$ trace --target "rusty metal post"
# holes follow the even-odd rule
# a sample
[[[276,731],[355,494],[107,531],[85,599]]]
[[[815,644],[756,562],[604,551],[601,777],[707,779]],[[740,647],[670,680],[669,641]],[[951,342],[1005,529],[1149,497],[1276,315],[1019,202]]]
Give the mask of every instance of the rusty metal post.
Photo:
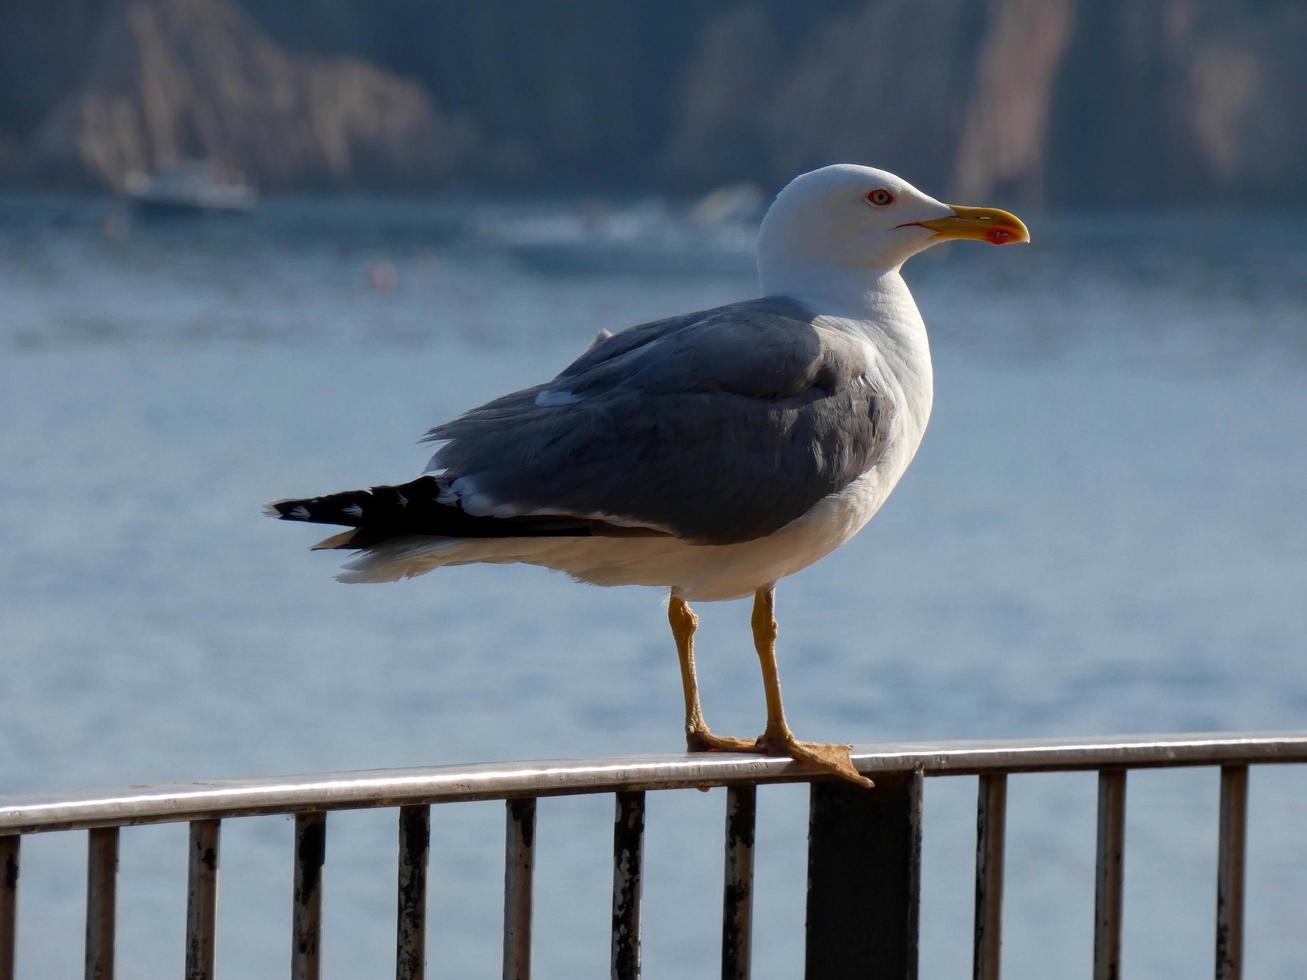
[[[869,791],[841,781],[822,780],[811,783],[806,930],[805,975],[808,980],[840,980],[873,976],[880,980],[917,980],[920,879],[922,772],[918,771],[875,773],[876,787]]]
[[[85,980],[113,980],[115,964],[116,894],[119,847],[119,827],[91,829],[88,833],[88,870],[85,954]]]
[[[16,967],[17,923],[17,906],[20,863],[21,836],[14,835],[0,837],[0,980],[14,980]]]
[[[1216,980],[1241,980],[1243,973],[1243,933],[1248,770],[1246,766],[1222,767],[1220,788],[1218,872],[1215,971]]]
[[[397,886],[396,967],[396,980],[423,980],[425,973],[427,882],[430,835],[430,805],[410,805],[399,808],[399,844]]]
[[[723,905],[722,980],[748,980],[751,969],[751,939],[753,895],[754,849],[756,814],[756,787],[751,785],[729,787],[727,793],[725,844],[725,875]]]
[[[977,814],[977,833],[973,962],[973,980],[999,980],[1001,967],[1001,940],[1005,842],[1005,817],[1007,778],[1005,774],[983,774],[979,779]]]
[[[190,822],[188,873],[188,886],[185,975],[186,980],[213,980],[215,970],[217,893],[219,867],[220,823],[216,819]]]
[[[1104,770],[1099,773],[1094,948],[1093,980],[1120,980],[1120,953],[1123,898],[1123,868],[1125,821],[1126,775],[1125,770]]]
[[[291,980],[318,980],[320,973],[321,916],[322,904],[322,877],[325,860],[325,838],[326,814],[319,811],[296,814],[295,819],[294,889],[293,894]]]
[[[613,980],[639,980],[641,968],[640,944],[645,793],[641,791],[616,793],[616,812],[614,826],[611,973]]]
[[[533,903],[534,845],[536,806],[535,798],[507,800],[502,975],[505,980],[529,980],[531,973],[531,935]]]

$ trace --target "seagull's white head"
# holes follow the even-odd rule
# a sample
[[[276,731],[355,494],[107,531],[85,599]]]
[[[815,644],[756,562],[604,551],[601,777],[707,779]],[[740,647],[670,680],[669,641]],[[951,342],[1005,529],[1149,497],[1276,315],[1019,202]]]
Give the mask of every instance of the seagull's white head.
[[[763,220],[758,241],[759,271],[765,293],[802,294],[804,285],[832,276],[843,279],[852,274],[870,283],[875,277],[898,268],[913,255],[937,243],[952,239],[973,239],[1001,245],[1029,241],[1029,233],[1019,218],[1001,209],[963,207],[941,203],[890,172],[857,165],[838,164],[799,175],[781,190]]]

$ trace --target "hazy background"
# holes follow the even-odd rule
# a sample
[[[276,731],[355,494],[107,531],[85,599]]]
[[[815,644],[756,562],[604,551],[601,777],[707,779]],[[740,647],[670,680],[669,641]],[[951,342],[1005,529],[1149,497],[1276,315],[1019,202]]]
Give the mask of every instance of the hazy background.
[[[1307,197],[1307,130],[1302,121],[1301,93],[1307,89],[1307,6],[1297,0],[818,0],[703,0],[450,3],[408,0],[7,0],[0,15],[0,176],[17,181],[80,187],[121,187],[127,174],[194,156],[236,165],[265,188],[525,187],[702,189],[743,178],[773,184],[832,160],[872,160],[942,193],[1054,204],[1255,202],[1276,205]]]
[[[0,728],[0,794],[173,779],[677,750],[681,723],[677,665],[656,591],[581,587],[535,568],[464,568],[377,589],[333,583],[334,556],[307,553],[314,531],[260,519],[265,500],[413,477],[427,456],[414,440],[435,421],[563,367],[599,330],[753,295],[756,210],[797,170],[842,159],[889,167],[943,199],[1014,208],[1032,227],[1031,248],[946,245],[905,270],[931,331],[937,378],[936,410],[919,457],[883,513],[846,548],[780,586],[781,668],[795,728],[807,738],[863,741],[1306,727],[1307,262],[1303,101],[1307,6],[1292,2],[477,3],[8,0],[0,11]],[[1199,770],[1130,777],[1124,962],[1131,977],[1188,979],[1211,971],[1218,774]],[[1088,977],[1091,954],[1095,776],[1085,775],[1016,777],[1011,785],[1004,973],[1013,978]],[[650,796],[645,962],[651,978],[714,976],[719,938],[722,792]],[[540,804],[536,974],[544,978],[606,975],[612,802],[598,797]],[[1307,772],[1255,770],[1251,788],[1247,976],[1296,980],[1307,974],[1307,857],[1301,843]],[[503,809],[476,803],[433,813],[430,968],[447,977],[498,976]],[[340,980],[393,970],[394,813],[332,814],[326,877],[326,975]],[[289,955],[290,820],[229,820],[224,833],[219,962],[229,978],[284,976]],[[969,974],[975,780],[928,782],[921,975],[929,980]],[[176,976],[182,965],[185,827],[124,831],[119,963],[125,977]],[[761,790],[755,976],[786,980],[801,972],[806,795],[800,786]],[[80,973],[84,835],[30,837],[24,844],[19,975],[34,980]],[[252,215],[149,222],[117,197],[128,177],[194,157],[240,169],[264,194]],[[763,707],[744,603],[703,605],[700,663],[709,720],[723,733],[757,732]]]

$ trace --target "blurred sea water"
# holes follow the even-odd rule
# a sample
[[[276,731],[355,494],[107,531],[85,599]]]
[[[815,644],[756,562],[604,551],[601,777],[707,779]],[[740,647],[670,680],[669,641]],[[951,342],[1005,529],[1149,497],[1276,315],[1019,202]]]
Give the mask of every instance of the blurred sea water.
[[[332,580],[336,556],[307,553],[316,531],[261,519],[263,501],[412,477],[427,459],[414,440],[429,426],[485,399],[556,372],[603,329],[755,295],[749,226],[696,224],[675,201],[463,197],[443,199],[274,200],[251,218],[137,225],[104,200],[0,198],[0,794],[188,778],[678,750],[681,718],[676,660],[656,591],[583,587],[535,568],[463,568],[385,587],[343,587]],[[920,457],[882,513],[849,546],[780,586],[781,669],[792,722],[804,738],[860,741],[1307,727],[1307,255],[1298,214],[1096,212],[1030,215],[1031,248],[944,247],[915,259],[905,270],[932,333],[938,395]],[[1125,966],[1130,976],[1181,980],[1210,973],[1214,904],[1217,773],[1199,770],[1134,774],[1128,797]],[[1096,780],[1087,774],[1015,777],[1010,789],[1004,972],[1014,979],[1089,976]],[[713,977],[717,956],[723,795],[659,793],[649,799],[645,960],[648,977]],[[535,973],[544,978],[606,975],[611,799],[544,800],[539,813]],[[1307,772],[1259,769],[1251,784],[1247,976],[1289,980],[1306,976]],[[497,976],[503,828],[498,804],[435,808],[429,946],[433,974],[463,978]],[[394,813],[332,814],[326,876],[326,976],[372,978],[393,969]],[[288,958],[291,821],[251,817],[225,826],[219,927],[222,971],[233,978],[283,976]],[[922,977],[968,975],[975,780],[959,777],[927,783]],[[176,976],[182,965],[185,827],[124,832],[118,957],[123,977]],[[777,980],[801,975],[806,794],[800,786],[760,791],[755,976]],[[84,838],[56,833],[25,842],[18,967],[23,978],[75,976],[80,968]],[[762,700],[743,602],[701,606],[700,669],[714,729],[745,735],[761,728]]]

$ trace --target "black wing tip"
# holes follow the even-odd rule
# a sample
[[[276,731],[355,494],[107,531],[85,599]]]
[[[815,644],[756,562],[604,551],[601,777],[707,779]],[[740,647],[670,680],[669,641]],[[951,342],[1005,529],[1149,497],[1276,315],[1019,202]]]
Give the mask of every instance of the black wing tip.
[[[286,498],[274,501],[264,505],[262,511],[265,516],[275,519],[304,521],[309,519],[310,515],[303,499]]]
[[[438,504],[442,488],[434,476],[423,476],[406,484],[377,486],[367,489],[346,491],[308,498],[288,498],[274,501],[264,506],[263,513],[271,518],[290,521],[341,525],[358,527],[364,524],[389,524],[402,521],[411,499],[415,504]]]

